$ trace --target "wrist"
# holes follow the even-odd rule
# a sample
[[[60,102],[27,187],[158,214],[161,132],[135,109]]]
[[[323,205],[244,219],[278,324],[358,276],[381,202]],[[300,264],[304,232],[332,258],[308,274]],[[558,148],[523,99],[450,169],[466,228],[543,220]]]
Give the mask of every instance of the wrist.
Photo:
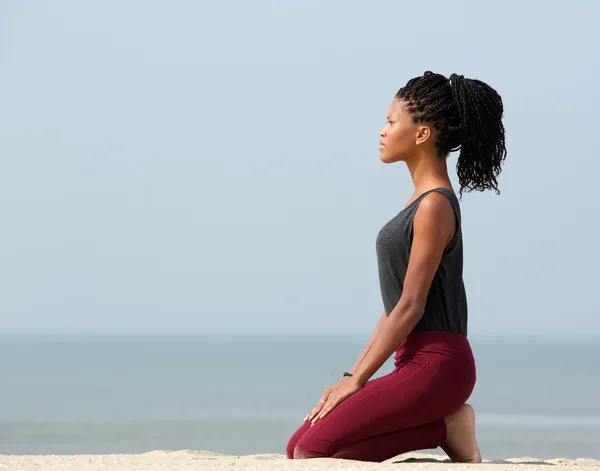
[[[365,375],[360,372],[354,372],[352,378],[349,379],[351,379],[355,382],[361,386],[362,386],[367,382],[369,378],[363,376]]]
[[[349,372],[344,372],[342,380],[343,379],[347,378],[350,380],[362,386],[368,381],[368,378],[362,378],[362,376],[361,375],[356,373],[356,372],[352,370]]]

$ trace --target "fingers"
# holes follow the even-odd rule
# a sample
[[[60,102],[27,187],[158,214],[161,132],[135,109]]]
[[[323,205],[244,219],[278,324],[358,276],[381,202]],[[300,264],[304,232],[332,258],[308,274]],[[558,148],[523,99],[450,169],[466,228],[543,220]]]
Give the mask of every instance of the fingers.
[[[330,392],[320,405],[315,408],[307,418],[307,419],[311,421],[311,427],[318,420],[325,417],[339,404],[347,398],[361,389],[363,386],[358,383],[352,382],[347,382],[345,386],[336,388]]]
[[[330,394],[326,391],[320,399],[319,402],[305,418],[304,421],[310,421],[320,413],[323,407],[323,406],[326,402],[329,395]]]
[[[326,404],[323,408],[320,414],[316,420],[322,419],[332,411],[341,401],[338,399],[334,400],[336,401],[331,401]]]
[[[321,404],[317,405],[307,416],[305,419],[305,421],[310,421],[319,414],[320,414],[323,406],[322,402]]]
[[[333,393],[318,411],[311,420],[313,426],[318,420],[323,418],[341,402],[341,398]]]
[[[324,404],[325,403],[320,403],[314,408],[313,408],[311,412],[306,416],[304,420],[305,422],[310,421],[320,413]]]

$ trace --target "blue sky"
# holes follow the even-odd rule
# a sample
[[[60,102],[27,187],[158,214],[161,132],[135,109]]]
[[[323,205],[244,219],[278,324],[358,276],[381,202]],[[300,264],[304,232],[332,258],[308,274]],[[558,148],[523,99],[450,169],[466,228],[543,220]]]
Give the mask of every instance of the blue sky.
[[[598,2],[432,2],[282,1],[181,2],[125,1],[56,2],[0,0],[0,180],[0,284],[0,329],[6,331],[133,330],[219,332],[370,332],[383,309],[377,278],[375,239],[381,226],[401,209],[414,190],[404,163],[387,166],[379,161],[378,133],[393,95],[408,79],[427,70],[482,79],[498,90],[504,99],[508,157],[500,181],[501,194],[474,192],[463,197],[466,284],[472,334],[600,333],[597,176],[600,170],[595,143],[600,105]],[[456,156],[449,158],[454,181]]]

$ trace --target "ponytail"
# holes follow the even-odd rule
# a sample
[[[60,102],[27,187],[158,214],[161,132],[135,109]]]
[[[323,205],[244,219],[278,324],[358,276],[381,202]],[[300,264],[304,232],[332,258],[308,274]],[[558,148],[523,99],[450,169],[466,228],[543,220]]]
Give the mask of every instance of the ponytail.
[[[414,122],[427,122],[432,124],[437,131],[436,147],[440,156],[446,157],[450,152],[460,150],[457,165],[457,171],[460,187],[460,196],[465,191],[492,189],[499,194],[497,178],[501,171],[501,166],[506,156],[504,127],[502,122],[503,112],[503,105],[500,95],[493,89],[482,81],[465,78],[461,75],[452,74],[449,80],[442,75],[428,71],[422,76],[413,78],[397,92],[396,98],[407,103],[409,112],[413,115]]]
[[[453,98],[458,108],[458,113],[460,120],[461,143],[457,166],[457,172],[461,188],[461,195],[464,188],[468,191],[474,190],[483,191],[487,189],[492,189],[499,194],[497,178],[501,171],[501,166],[506,156],[505,139],[505,133],[502,121],[503,111],[503,105],[500,95],[485,83],[475,79],[465,79],[462,75],[452,74],[450,80]]]

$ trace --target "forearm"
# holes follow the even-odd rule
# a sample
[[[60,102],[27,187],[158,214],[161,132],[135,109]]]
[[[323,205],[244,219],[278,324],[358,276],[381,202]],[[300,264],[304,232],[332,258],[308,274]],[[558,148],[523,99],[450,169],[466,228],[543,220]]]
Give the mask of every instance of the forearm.
[[[422,316],[422,310],[415,307],[408,306],[400,302],[394,309],[386,321],[384,329],[380,329],[367,353],[353,375],[360,384],[366,383],[379,369],[398,347],[403,340],[407,337]]]
[[[354,375],[355,373],[368,353],[371,348],[373,344],[375,339],[386,321],[387,317],[385,311],[380,318],[364,349],[349,372]]]

